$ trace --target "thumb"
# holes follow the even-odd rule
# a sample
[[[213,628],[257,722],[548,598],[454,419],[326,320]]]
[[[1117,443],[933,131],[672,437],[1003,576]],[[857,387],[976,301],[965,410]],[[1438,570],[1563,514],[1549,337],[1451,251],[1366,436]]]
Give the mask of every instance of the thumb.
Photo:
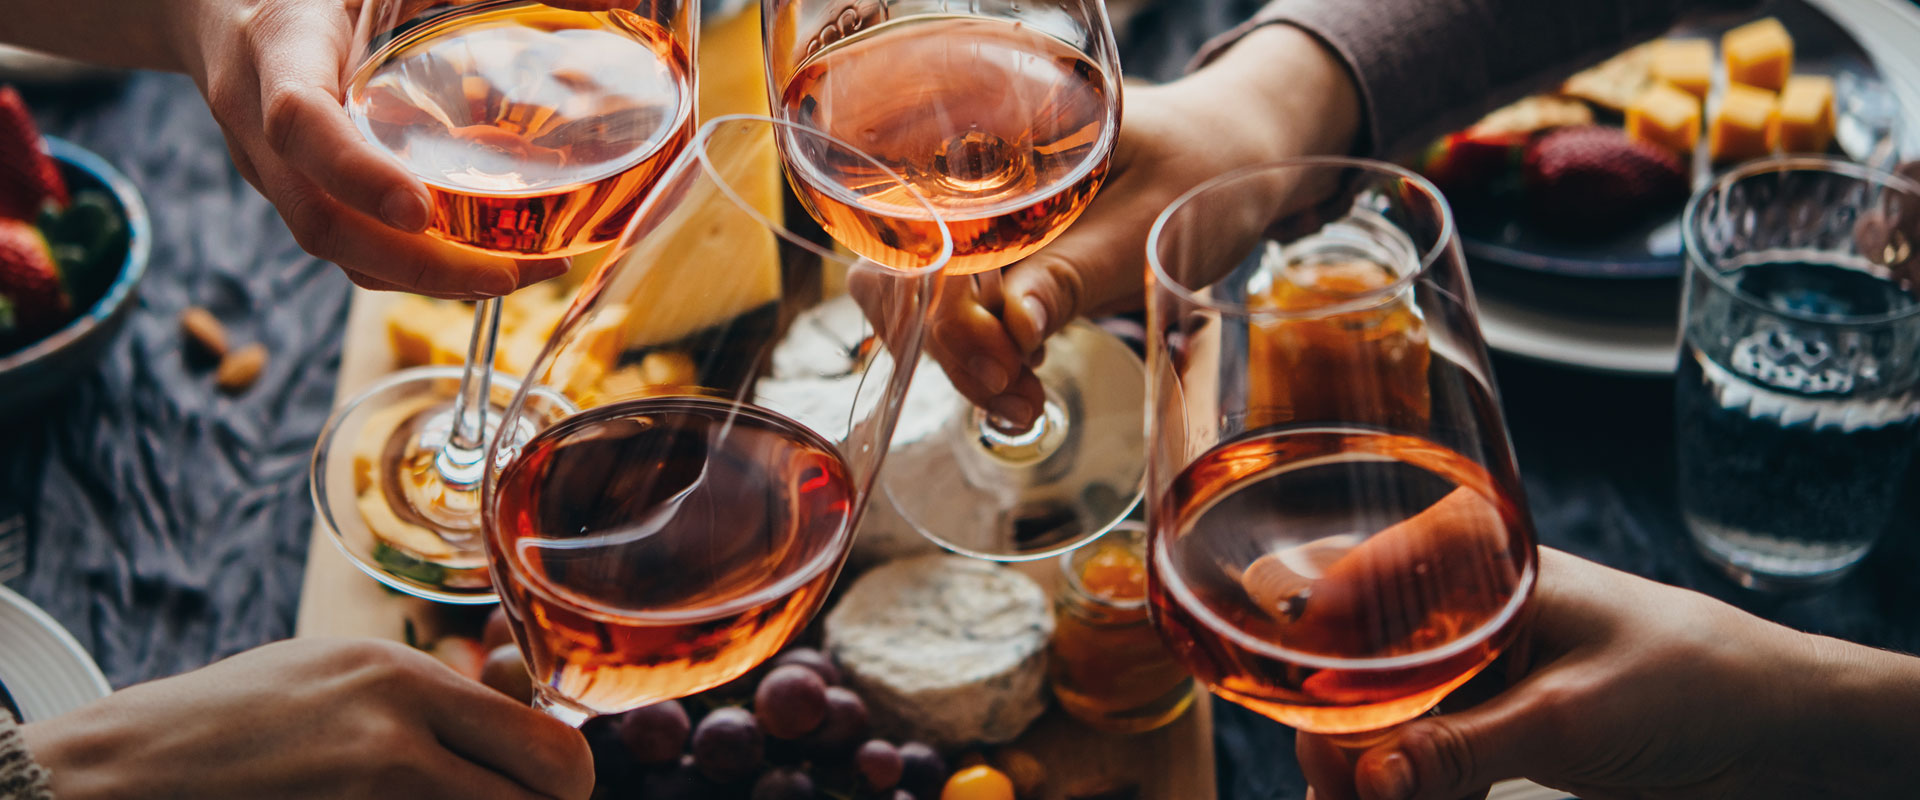
[[[1005,269],[1002,275],[1002,322],[1021,355],[1030,356],[1039,350],[1046,339],[1085,312],[1082,302],[1086,295],[1087,279],[1083,270],[1063,256],[1051,252],[1043,251]]]
[[[1465,796],[1478,796],[1499,781],[1553,772],[1552,761],[1560,751],[1554,726],[1542,722],[1544,707],[1523,688],[1533,682],[1527,682],[1483,705],[1458,713],[1420,719],[1403,725],[1390,740],[1367,751],[1356,764],[1355,785],[1362,800],[1452,800]]]

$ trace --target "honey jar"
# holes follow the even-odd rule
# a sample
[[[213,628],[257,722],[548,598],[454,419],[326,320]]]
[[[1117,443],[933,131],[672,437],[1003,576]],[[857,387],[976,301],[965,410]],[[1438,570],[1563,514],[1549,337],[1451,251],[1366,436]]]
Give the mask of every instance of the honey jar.
[[[1138,733],[1157,729],[1177,719],[1194,702],[1195,683],[1184,667],[1173,658],[1147,616],[1147,538],[1144,526],[1128,521],[1103,537],[1061,557],[1055,600],[1056,629],[1051,641],[1050,684],[1056,698],[1069,715],[1098,730],[1119,733]]]

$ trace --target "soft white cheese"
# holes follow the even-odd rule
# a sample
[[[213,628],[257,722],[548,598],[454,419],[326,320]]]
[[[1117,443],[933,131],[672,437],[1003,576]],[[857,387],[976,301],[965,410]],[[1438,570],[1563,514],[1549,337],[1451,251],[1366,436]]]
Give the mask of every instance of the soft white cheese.
[[[922,740],[942,749],[977,743],[1004,743],[1018,737],[1046,708],[1045,684],[1047,645],[1054,628],[1047,593],[1029,577],[997,564],[951,555],[929,555],[892,562],[866,573],[849,589],[825,620],[826,645],[869,706],[877,730],[884,735]]]

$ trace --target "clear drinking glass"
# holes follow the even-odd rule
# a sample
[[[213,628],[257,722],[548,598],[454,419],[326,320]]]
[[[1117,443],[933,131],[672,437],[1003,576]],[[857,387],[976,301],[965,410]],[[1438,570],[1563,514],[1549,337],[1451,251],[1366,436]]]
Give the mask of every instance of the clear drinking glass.
[[[430,199],[429,235],[464,249],[511,258],[548,258],[578,254],[609,244],[619,235],[650,186],[686,142],[693,129],[696,0],[553,0],[366,0],[359,5],[345,109],[369,141],[387,150],[427,185]],[[486,573],[479,505],[484,453],[515,382],[492,371],[502,302],[497,297],[477,304],[465,370],[453,380],[440,369],[401,372],[349,401],[324,427],[314,458],[311,489],[321,517],[349,559],[374,578],[402,592],[450,603],[486,603],[494,600]]]
[[[925,198],[950,228],[955,242],[950,275],[988,273],[1017,262],[1050,242],[1086,209],[1106,176],[1120,119],[1120,69],[1110,24],[1100,0],[986,0],[961,4],[932,0],[762,0],[769,91],[775,116],[841,136],[902,176],[917,194],[870,182],[862,169],[788,147],[790,170],[810,175],[818,191],[801,192],[809,210],[852,249],[869,255],[892,244],[840,230],[867,215],[910,217]],[[946,548],[977,557],[1007,561],[1046,558],[1095,538],[1125,517],[1139,501],[1142,479],[1139,360],[1119,339],[1092,325],[1079,322],[1051,339],[1036,373],[1045,400],[1034,424],[1023,429],[969,405],[935,369],[918,381],[885,484],[891,501],[912,526]],[[989,275],[952,281],[946,291],[971,292],[998,280]]]
[[[818,610],[839,570],[869,497],[919,354],[928,307],[951,245],[941,226],[916,226],[885,265],[840,250],[804,212],[795,212],[774,146],[776,134],[872,167],[878,181],[887,171],[841,141],[767,118],[731,116],[704,125],[640,210],[613,257],[595,272],[546,345],[506,416],[508,429],[532,428],[527,440],[499,437],[491,453],[485,518],[492,577],[536,684],[536,705],[571,723],[694,693],[733,680],[780,650]],[[579,410],[558,420],[538,409],[537,392],[565,393]]]
[[[1428,710],[1487,665],[1511,642],[1537,576],[1534,534],[1493,384],[1461,252],[1446,203],[1426,180],[1389,164],[1320,157],[1241,169],[1204,184],[1175,202],[1158,220],[1149,239],[1149,590],[1155,622],[1179,658],[1217,694],[1289,726],[1359,743]]]
[[[1887,528],[1920,433],[1920,278],[1915,249],[1920,235],[1920,186],[1901,177],[1833,159],[1793,157],[1740,166],[1697,194],[1686,208],[1683,227],[1688,260],[1683,311],[1684,338],[1677,382],[1676,436],[1682,509],[1688,530],[1704,555],[1745,586],[1781,588],[1832,581],[1858,563]]]

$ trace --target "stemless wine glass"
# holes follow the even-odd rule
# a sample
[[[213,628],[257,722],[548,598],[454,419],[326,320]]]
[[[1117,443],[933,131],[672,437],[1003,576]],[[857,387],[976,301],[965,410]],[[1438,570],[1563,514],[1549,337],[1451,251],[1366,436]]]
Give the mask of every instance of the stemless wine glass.
[[[537,430],[528,441],[497,438],[487,481],[487,540],[493,579],[536,683],[536,705],[571,724],[700,691],[733,680],[779,650],[819,608],[850,547],[917,361],[927,311],[951,245],[942,226],[896,229],[901,245],[884,265],[839,250],[804,212],[791,212],[774,143],[776,134],[871,166],[874,180],[888,180],[886,169],[841,141],[766,118],[729,115],[705,124],[638,213],[614,256],[595,273],[545,346],[504,423]],[[579,411],[556,421],[530,403],[540,387],[567,393]]]
[[[694,117],[693,71],[697,0],[576,0],[547,4],[522,0],[366,0],[360,6],[344,108],[369,141],[387,150],[427,185],[430,199],[428,234],[460,248],[509,258],[544,258],[581,254],[615,240],[650,186],[689,138]],[[324,427],[314,457],[311,488],[322,519],[350,560],[374,578],[402,592],[450,603],[493,602],[482,543],[479,492],[487,443],[517,382],[493,372],[502,301],[498,297],[477,304],[464,372],[428,369],[399,373],[347,402]]]
[[[1150,593],[1157,625],[1181,659],[1219,695],[1302,731],[1359,736],[1388,729],[1428,710],[1488,664],[1511,640],[1536,576],[1536,548],[1449,211],[1432,184],[1390,164],[1320,157],[1239,170],[1201,185],[1174,203],[1158,220],[1149,239],[1149,447]]]
[[[1100,0],[984,0],[957,5],[938,0],[763,0],[763,27],[769,89],[775,116],[840,136],[901,175],[917,195],[868,180],[862,169],[787,151],[791,171],[809,175],[819,191],[802,193],[810,211],[855,250],[885,249],[889,242],[842,233],[835,222],[867,215],[912,216],[924,197],[951,229],[955,244],[949,274],[981,273],[1005,267],[1045,246],[1087,208],[1106,175],[1120,119],[1120,69],[1110,24]],[[893,504],[918,531],[957,553],[1008,561],[1044,558],[1092,540],[1126,516],[1138,503],[1143,472],[1140,361],[1119,339],[1088,323],[1076,323],[1048,341],[1037,375],[1046,399],[1034,425],[1023,429],[966,403],[934,369],[914,386],[913,410],[883,481]],[[971,291],[988,276],[950,286],[947,291]]]

